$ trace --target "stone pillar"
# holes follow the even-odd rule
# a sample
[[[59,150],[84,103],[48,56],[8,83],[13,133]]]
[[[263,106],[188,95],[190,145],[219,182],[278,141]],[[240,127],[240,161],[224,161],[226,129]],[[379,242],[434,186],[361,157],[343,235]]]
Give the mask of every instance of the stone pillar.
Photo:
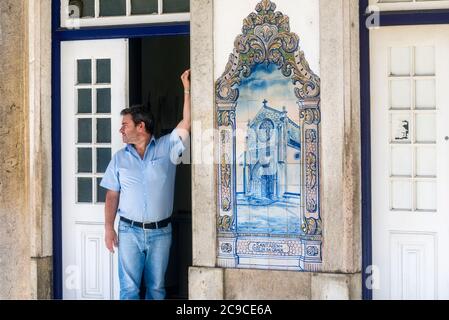
[[[362,294],[361,277],[361,150],[360,123],[360,94],[359,53],[360,49],[359,38],[359,6],[357,0],[320,0],[320,20],[321,94],[321,193],[323,237],[323,260],[322,273],[314,275],[312,279],[312,299],[360,299]]]
[[[322,201],[323,249],[323,264],[322,271],[332,273],[359,273],[361,269],[361,158],[360,125],[360,88],[359,65],[359,29],[358,0],[320,0],[321,74],[320,73],[322,87],[321,96],[321,187]]]
[[[216,214],[217,210],[216,197],[216,167],[214,163],[214,137],[213,133],[214,123],[214,87],[213,22],[213,0],[191,0],[190,4],[191,16],[191,46],[192,92],[192,199],[193,266],[216,267]]]
[[[0,299],[24,299],[31,298],[30,283],[31,268],[30,261],[30,222],[27,210],[27,195],[28,185],[26,161],[27,153],[26,149],[27,121],[27,52],[27,10],[25,1],[9,0],[0,0],[0,158]]]
[[[52,272],[53,268],[52,255],[52,166],[51,125],[51,4],[51,0],[28,0],[27,5],[30,13],[28,19],[28,93],[29,101],[27,106],[29,115],[28,120],[28,157],[27,162],[29,181],[28,213],[30,221],[31,269],[31,286],[33,299],[52,299]]]
[[[51,0],[34,1],[0,0],[0,166],[0,271],[0,299],[51,299],[52,270],[51,193],[51,10]]]

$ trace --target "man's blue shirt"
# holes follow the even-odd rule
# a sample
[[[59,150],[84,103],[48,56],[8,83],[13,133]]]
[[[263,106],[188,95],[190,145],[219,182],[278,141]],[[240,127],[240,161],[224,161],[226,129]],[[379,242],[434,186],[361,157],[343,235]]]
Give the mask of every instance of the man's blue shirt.
[[[176,129],[170,133],[156,140],[153,136],[145,151],[143,160],[138,154],[137,151],[133,145],[128,145],[116,153],[109,164],[100,185],[109,190],[115,191],[120,193],[120,198],[118,210],[119,215],[138,222],[156,222],[167,218],[171,216],[173,208],[174,187],[177,161],[185,148]]]

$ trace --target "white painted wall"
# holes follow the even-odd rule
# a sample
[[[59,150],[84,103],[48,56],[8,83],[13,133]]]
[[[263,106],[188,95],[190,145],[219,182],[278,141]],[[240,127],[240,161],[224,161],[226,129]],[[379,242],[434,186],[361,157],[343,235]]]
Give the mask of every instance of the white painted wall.
[[[255,9],[260,0],[215,0],[214,3],[214,72],[214,80],[218,79],[223,73],[230,54],[233,52],[235,38],[242,33],[243,20],[252,12],[256,12]],[[319,22],[319,0],[272,0],[277,5],[276,10],[290,17],[290,31],[296,33],[300,38],[300,47],[305,52],[305,56],[312,70],[319,75],[320,71],[319,60],[320,41]]]

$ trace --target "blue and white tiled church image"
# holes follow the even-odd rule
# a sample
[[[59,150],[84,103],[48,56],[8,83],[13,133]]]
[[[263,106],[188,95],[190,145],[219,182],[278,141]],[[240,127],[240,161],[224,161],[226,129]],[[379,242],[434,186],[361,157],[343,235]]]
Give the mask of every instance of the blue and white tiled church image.
[[[288,80],[281,78],[276,80],[256,77],[264,73],[279,75],[272,65],[267,68],[259,66],[250,78],[243,80],[239,97],[243,103],[238,105],[236,112],[237,125],[236,162],[236,173],[237,229],[238,233],[276,234],[281,235],[300,232],[300,196],[301,192],[300,181],[301,172],[300,167],[301,148],[299,123],[289,117],[289,111],[296,108],[294,101],[289,102],[294,108],[284,106],[278,109],[273,106],[269,106],[267,100],[242,100],[244,94],[250,93],[253,97],[264,96],[270,92],[272,97],[280,93],[282,89],[290,87]],[[241,123],[247,128],[238,128]],[[239,141],[240,137],[244,137],[244,141]],[[276,87],[276,82],[282,85]],[[266,68],[265,72],[259,71]]]
[[[320,79],[310,68],[301,47],[298,35],[290,32],[289,17],[276,10],[276,5],[269,0],[263,0],[256,6],[256,12],[251,14],[244,20],[243,33],[237,37],[225,71],[216,83],[216,105],[219,146],[217,231],[218,235],[218,266],[230,268],[252,268],[309,271],[320,271],[322,262],[322,232],[319,195],[319,140],[320,110]]]

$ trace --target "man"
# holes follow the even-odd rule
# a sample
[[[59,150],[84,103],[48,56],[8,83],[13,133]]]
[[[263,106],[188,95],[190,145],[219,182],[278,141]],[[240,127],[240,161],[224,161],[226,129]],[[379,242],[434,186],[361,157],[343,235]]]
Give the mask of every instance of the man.
[[[143,106],[131,107],[122,111],[122,126],[120,130],[124,142],[128,145],[114,155],[101,182],[101,186],[107,189],[105,208],[105,240],[107,249],[114,253],[114,247],[118,247],[120,291],[120,299],[139,299],[142,274],[145,280],[146,292],[145,299],[165,299],[165,287],[164,280],[168,262],[171,243],[171,228],[170,217],[172,213],[176,162],[185,148],[183,143],[189,138],[190,126],[190,70],[186,70],[181,77],[184,88],[184,100],[183,119],[172,133],[157,139],[153,135],[154,124],[150,114]],[[114,229],[114,223],[117,212],[120,216],[118,237]]]

